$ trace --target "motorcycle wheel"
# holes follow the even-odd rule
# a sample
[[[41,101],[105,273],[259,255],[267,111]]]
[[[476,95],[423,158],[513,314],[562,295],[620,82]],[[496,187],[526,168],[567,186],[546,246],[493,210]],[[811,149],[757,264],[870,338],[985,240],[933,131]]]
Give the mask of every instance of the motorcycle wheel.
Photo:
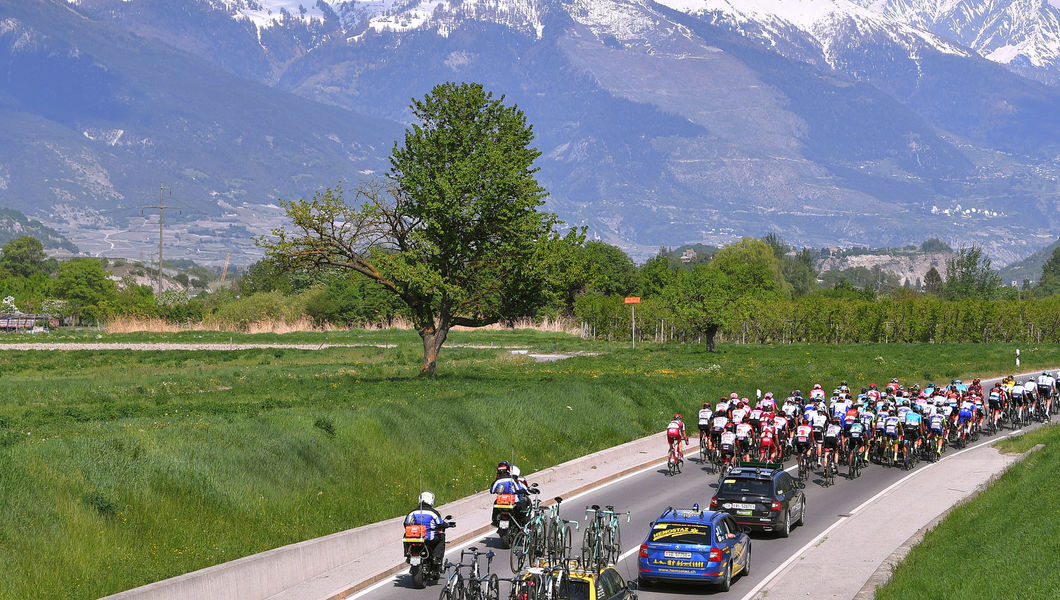
[[[413,587],[417,589],[422,589],[426,587],[425,576],[421,566],[412,566],[410,569],[410,574],[412,581]]]

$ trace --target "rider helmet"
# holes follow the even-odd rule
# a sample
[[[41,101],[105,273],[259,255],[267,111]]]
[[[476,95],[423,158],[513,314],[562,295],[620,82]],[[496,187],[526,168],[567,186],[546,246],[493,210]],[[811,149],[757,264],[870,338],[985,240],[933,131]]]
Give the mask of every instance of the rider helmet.
[[[420,494],[419,498],[419,502],[421,505],[433,507],[435,500],[435,495],[429,491],[425,491]]]
[[[521,474],[520,468],[515,465],[512,465],[511,469],[511,473],[514,478],[518,478]]]
[[[819,390],[823,389],[821,385],[819,384],[814,384],[813,389],[814,390]]]
[[[497,464],[497,471],[500,475],[500,473],[509,473],[511,465],[508,461],[504,460]]]
[[[739,399],[739,397],[738,393],[734,392],[730,394],[730,398],[731,400],[735,400]]]
[[[705,409],[710,407],[710,406],[708,402],[704,402],[703,404],[703,408]]]

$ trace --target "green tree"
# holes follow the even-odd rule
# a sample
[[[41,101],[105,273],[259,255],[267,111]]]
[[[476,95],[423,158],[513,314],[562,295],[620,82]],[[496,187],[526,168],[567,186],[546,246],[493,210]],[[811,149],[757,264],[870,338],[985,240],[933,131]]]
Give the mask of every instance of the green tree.
[[[0,254],[0,267],[13,275],[21,277],[28,277],[37,273],[43,273],[48,274],[54,270],[54,261],[49,261],[45,253],[41,242],[30,236],[23,236],[12,240],[4,245]]]
[[[52,283],[52,294],[57,298],[70,301],[73,305],[75,313],[78,317],[92,322],[97,322],[107,315],[107,305],[117,299],[117,283],[108,278],[108,274],[97,259],[84,258],[66,261],[59,264],[56,276]]]
[[[936,237],[933,237],[926,240],[921,244],[920,249],[923,252],[953,252],[953,249],[948,244]]]
[[[598,241],[590,241],[585,244],[582,250],[584,257],[586,276],[584,282],[585,292],[609,295],[629,296],[637,291],[639,284],[639,273],[633,261],[618,247]]]
[[[673,281],[676,275],[676,271],[672,269],[668,258],[664,255],[660,254],[648,260],[640,269],[640,284],[639,295],[646,297],[653,297],[659,294],[667,285]]]
[[[1055,248],[1051,257],[1044,263],[1041,276],[1035,290],[1037,295],[1042,296],[1049,296],[1060,293],[1060,247]]]
[[[963,247],[958,250],[956,255],[947,260],[946,269],[946,279],[942,286],[942,296],[949,300],[988,300],[996,298],[1000,289],[1002,282],[999,274],[991,268],[991,261],[982,251],[982,247],[974,246],[968,247]]]
[[[776,289],[790,295],[791,287],[784,279],[779,261],[776,257],[772,248],[764,242],[753,238],[745,237],[740,241],[722,248],[714,257],[710,265],[735,278],[740,288],[748,290],[759,289]]]
[[[674,281],[661,292],[663,303],[683,327],[702,336],[709,351],[714,351],[716,334],[723,328],[748,319],[765,303],[781,301],[788,294],[775,257],[770,246],[759,240],[744,238],[741,242],[722,248],[708,266],[696,266],[693,270],[680,272]]]
[[[942,290],[942,286],[943,284],[941,274],[933,265],[925,275],[923,282],[923,288],[926,293],[938,295]]]
[[[272,260],[288,267],[333,268],[361,273],[401,299],[423,342],[424,354],[420,375],[435,375],[439,350],[452,326],[478,327],[534,313],[553,298],[554,278],[584,236],[575,229],[562,236],[557,232],[561,222],[552,214],[539,211],[547,192],[536,182],[534,162],[541,153],[530,145],[534,134],[522,111],[495,98],[479,84],[441,83],[422,99],[413,101],[410,110],[417,123],[406,129],[403,146],[394,145],[387,182],[366,184],[358,190],[359,207],[345,203],[341,186],[318,193],[309,201],[284,202],[285,210],[293,222],[294,233],[277,228],[274,240],[258,240]]]

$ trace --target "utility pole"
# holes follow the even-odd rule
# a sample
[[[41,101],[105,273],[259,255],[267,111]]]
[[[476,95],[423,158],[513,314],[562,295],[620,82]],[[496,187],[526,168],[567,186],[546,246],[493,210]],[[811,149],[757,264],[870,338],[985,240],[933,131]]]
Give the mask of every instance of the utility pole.
[[[159,210],[159,240],[158,287],[156,298],[161,296],[162,290],[163,247],[164,210],[169,209],[174,209],[178,210],[178,214],[182,214],[181,209],[175,206],[170,206],[164,205],[163,196],[165,189],[164,185],[160,183],[160,199],[158,205],[142,207],[141,212],[142,216],[146,209]]]

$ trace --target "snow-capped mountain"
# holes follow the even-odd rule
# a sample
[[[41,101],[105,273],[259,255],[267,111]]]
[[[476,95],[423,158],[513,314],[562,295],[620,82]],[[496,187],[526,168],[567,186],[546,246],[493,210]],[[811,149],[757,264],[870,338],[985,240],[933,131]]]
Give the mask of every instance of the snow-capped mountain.
[[[550,193],[547,206],[569,223],[588,226],[592,234],[644,257],[662,244],[720,242],[774,230],[799,243],[830,246],[920,243],[928,231],[955,243],[983,242],[999,264],[1051,241],[1060,222],[1060,204],[1049,193],[1060,179],[1060,91],[1034,82],[980,56],[977,48],[881,5],[861,0],[306,0],[82,0],[29,0],[32,5],[64,4],[83,16],[84,28],[104,25],[168,44],[243,77],[324,104],[396,123],[408,122],[408,102],[442,81],[477,81],[521,107],[534,127],[542,183]],[[118,115],[85,122],[67,115],[89,148],[104,148],[114,131],[136,131]],[[270,198],[296,196],[287,180],[258,175]],[[227,188],[245,178],[236,170],[210,177],[228,197],[247,192]],[[924,14],[934,21],[957,5],[925,2]],[[223,123],[232,116],[202,105],[201,121]],[[175,160],[170,165],[178,179],[204,169]],[[103,60],[100,64],[135,82],[135,68],[117,69]],[[1008,236],[1009,228],[1035,223],[1027,236]],[[228,95],[222,88],[203,88],[200,93]],[[41,204],[69,203],[71,193]],[[290,114],[291,128],[301,128],[299,114]],[[210,167],[222,171],[227,163],[216,159]],[[0,0],[17,6],[28,0]]]
[[[881,15],[909,25],[933,32],[974,50],[982,56],[996,62],[1014,67],[1022,72],[1037,70],[1054,75],[1046,80],[1055,81],[1060,69],[1060,2],[1044,0],[856,0],[868,9]]]

